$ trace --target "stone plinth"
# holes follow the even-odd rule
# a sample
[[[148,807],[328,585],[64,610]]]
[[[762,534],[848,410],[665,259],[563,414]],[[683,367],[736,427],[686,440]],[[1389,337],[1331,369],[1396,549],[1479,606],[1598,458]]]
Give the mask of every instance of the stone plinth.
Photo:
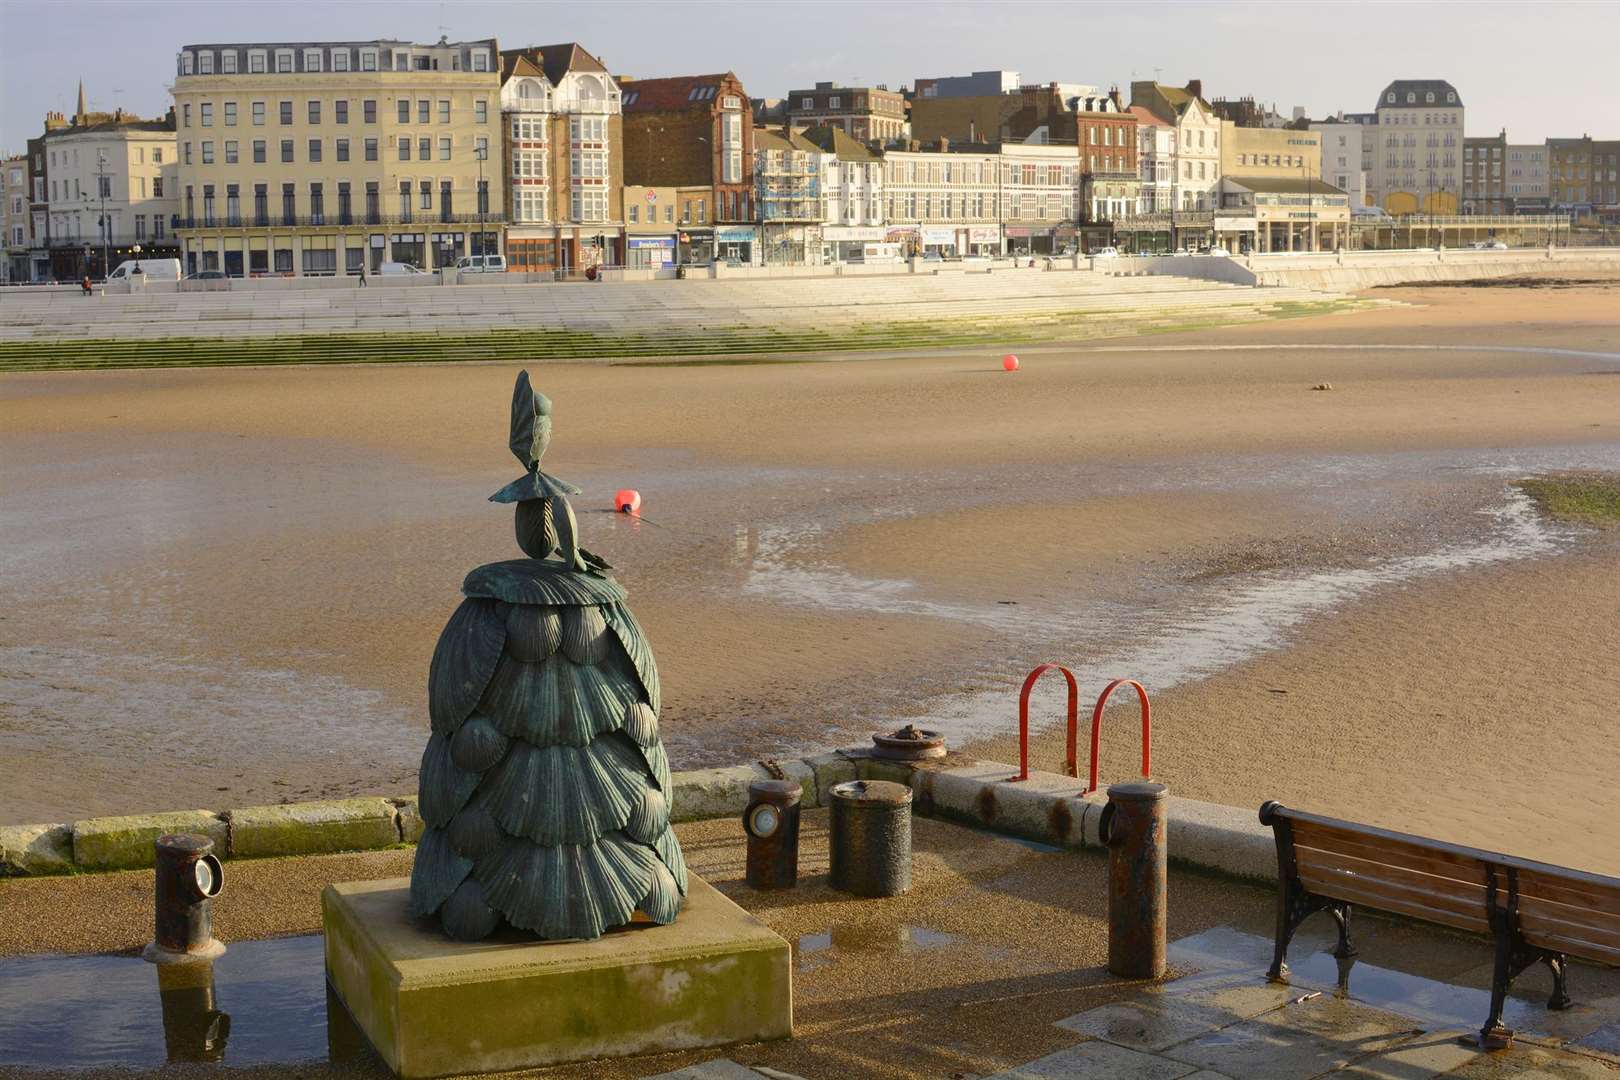
[[[402,1078],[485,1072],[784,1037],[791,1035],[791,959],[787,942],[693,874],[684,908],[672,925],[635,924],[592,941],[543,942],[509,931],[475,944],[452,942],[432,922],[410,918],[408,879],[345,883],[327,887],[322,895],[327,979],[387,1064]]]

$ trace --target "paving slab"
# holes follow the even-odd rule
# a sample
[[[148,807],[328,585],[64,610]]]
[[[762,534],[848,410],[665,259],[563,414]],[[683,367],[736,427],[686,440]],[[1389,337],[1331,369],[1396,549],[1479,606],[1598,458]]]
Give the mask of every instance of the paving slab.
[[[1225,980],[1196,989],[1170,990],[1175,984],[1168,984],[1164,992],[1150,992],[1135,1000],[1108,1004],[1056,1022],[1060,1028],[1137,1050],[1158,1051],[1258,1015],[1282,1005],[1289,999],[1290,989],[1267,984],[1234,986]]]
[[[1122,1080],[1181,1080],[1200,1072],[1197,1067],[1155,1055],[1140,1052],[1099,1040],[1094,1040],[1053,1053],[1024,1065],[995,1075],[992,1080]]]
[[[1502,1080],[1510,1077],[1516,1080],[1617,1080],[1620,1076],[1620,1062],[1539,1046],[1518,1039],[1510,1050],[1492,1053],[1478,1053],[1468,1062],[1445,1074],[1446,1080]]]
[[[1325,994],[1269,1011],[1253,1019],[1231,1025],[1165,1051],[1167,1057],[1249,1080],[1306,1080],[1401,1044],[1420,1034],[1410,1019],[1369,1008]]]
[[[646,1080],[761,1080],[761,1074],[732,1060],[722,1058],[647,1077]]]
[[[1465,1044],[1462,1040],[1476,1037],[1476,1033],[1462,1030],[1424,1032],[1409,1041],[1363,1058],[1332,1076],[1353,1080],[1412,1080],[1448,1074],[1454,1069],[1472,1062],[1483,1054],[1476,1045]]]

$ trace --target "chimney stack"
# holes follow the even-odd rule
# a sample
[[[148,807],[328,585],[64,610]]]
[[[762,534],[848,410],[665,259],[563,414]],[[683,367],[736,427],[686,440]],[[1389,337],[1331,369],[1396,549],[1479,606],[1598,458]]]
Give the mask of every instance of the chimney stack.
[[[1201,79],[1190,79],[1186,85],[1186,90],[1195,97],[1202,98],[1203,96]]]

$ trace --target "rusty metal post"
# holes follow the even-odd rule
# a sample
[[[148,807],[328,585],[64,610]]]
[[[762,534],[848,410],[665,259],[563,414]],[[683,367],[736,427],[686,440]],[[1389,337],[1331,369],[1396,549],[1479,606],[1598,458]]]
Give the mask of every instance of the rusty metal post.
[[[1166,785],[1138,782],[1110,786],[1099,826],[1100,839],[1109,849],[1109,971],[1123,978],[1158,978],[1166,969],[1167,901]]]
[[[831,789],[829,885],[838,890],[861,896],[880,897],[902,894],[909,889],[911,873],[911,788],[891,781],[857,781],[841,783]]]
[[[213,842],[205,836],[186,834],[170,834],[156,839],[155,890],[155,937],[142,954],[149,961],[159,964],[210,960],[224,953],[225,947],[211,935],[210,901],[222,888],[222,870],[219,860],[212,854]]]
[[[796,886],[802,790],[798,781],[774,780],[753,781],[749,788],[749,803],[744,812],[743,823],[747,836],[746,883],[754,889],[787,889]]]

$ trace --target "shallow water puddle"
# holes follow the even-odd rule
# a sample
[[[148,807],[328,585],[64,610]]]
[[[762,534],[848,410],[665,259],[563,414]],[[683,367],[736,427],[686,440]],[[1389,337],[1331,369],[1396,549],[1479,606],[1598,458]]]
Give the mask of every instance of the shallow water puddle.
[[[208,977],[207,964],[160,968],[132,955],[47,955],[0,958],[0,1065],[63,1068],[84,1068],[116,1065],[142,1067],[180,1061],[241,1065],[330,1059],[349,1060],[370,1053],[362,1037],[340,1005],[327,1001],[322,935],[231,943]]]

